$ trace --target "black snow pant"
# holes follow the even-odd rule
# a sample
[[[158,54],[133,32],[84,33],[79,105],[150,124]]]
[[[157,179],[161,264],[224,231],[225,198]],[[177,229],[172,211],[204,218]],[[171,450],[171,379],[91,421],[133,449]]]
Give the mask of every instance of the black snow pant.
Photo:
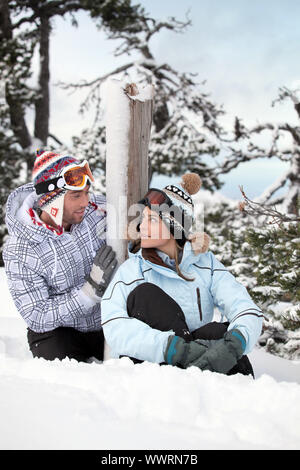
[[[181,337],[187,341],[198,339],[203,339],[207,340],[216,339],[221,339],[227,330],[229,323],[224,323],[212,322],[205,325],[192,332],[190,332],[186,323],[184,314],[180,306],[167,294],[159,287],[150,283],[143,283],[136,287],[129,295],[127,301],[127,311],[129,316],[140,320],[152,327],[161,331],[166,331],[173,330],[177,336]],[[245,354],[232,369],[226,374],[229,375],[240,373],[244,375],[252,375],[254,379],[253,369],[247,356]],[[134,358],[130,358],[136,363],[144,362]]]
[[[59,327],[59,328],[43,333],[38,333],[33,331],[28,328],[27,337],[30,349],[34,357],[43,358],[47,360],[62,359],[67,358],[74,359],[80,362],[87,362],[89,358],[93,357],[101,361],[103,360],[104,348],[104,338],[103,331],[81,332],[73,328],[65,327]]]

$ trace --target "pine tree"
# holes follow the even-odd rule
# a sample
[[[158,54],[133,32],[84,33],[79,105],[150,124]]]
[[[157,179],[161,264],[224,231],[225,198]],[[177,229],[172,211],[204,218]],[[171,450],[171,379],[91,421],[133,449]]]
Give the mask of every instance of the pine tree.
[[[265,315],[262,334],[257,344],[269,352],[290,359],[300,359],[300,218],[292,214],[283,214],[271,205],[263,205],[249,200],[243,191],[244,200],[237,208],[236,203],[218,195],[204,196],[199,196],[205,206],[205,230],[211,237],[210,249],[235,277],[240,282],[244,285],[255,302]]]
[[[252,290],[253,298],[262,304],[269,318],[269,322],[265,326],[264,333],[258,342],[269,351],[284,357],[295,359],[300,359],[300,217],[298,216],[280,213],[277,209],[251,201],[245,196],[245,204],[242,210],[252,217],[256,215],[255,224],[244,233],[251,249],[249,260],[250,267],[255,277],[256,283]]]

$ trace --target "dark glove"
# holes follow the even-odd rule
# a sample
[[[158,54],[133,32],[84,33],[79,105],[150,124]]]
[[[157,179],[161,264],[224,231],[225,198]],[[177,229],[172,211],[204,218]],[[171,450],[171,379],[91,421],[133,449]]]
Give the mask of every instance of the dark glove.
[[[232,329],[234,330],[227,331],[222,339],[216,340],[211,340],[208,348],[202,356],[191,365],[195,365],[203,370],[208,370],[226,374],[237,362],[242,356],[246,346],[246,341],[241,332],[237,329]]]
[[[187,342],[180,337],[174,335],[170,335],[168,339],[167,346],[164,355],[165,362],[168,364],[185,368],[189,367],[192,363],[206,352],[208,347],[209,341],[203,340],[198,340]]]
[[[117,265],[116,255],[111,246],[105,245],[98,250],[94,259],[92,267],[90,273],[86,278],[86,282],[83,286],[82,289],[84,293],[95,300],[100,299],[103,295],[110,281],[115,269]]]

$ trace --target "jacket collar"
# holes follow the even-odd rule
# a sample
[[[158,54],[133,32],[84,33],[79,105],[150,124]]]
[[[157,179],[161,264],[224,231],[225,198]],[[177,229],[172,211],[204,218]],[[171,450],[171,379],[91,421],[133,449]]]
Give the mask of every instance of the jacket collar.
[[[141,251],[141,252],[143,259],[150,261],[152,263],[169,268],[170,266],[167,264],[166,259],[158,254],[158,250],[154,249],[156,248],[146,249],[142,248]]]
[[[136,253],[132,253],[130,250],[133,244],[129,243],[128,248],[128,257],[138,257],[145,263],[151,265],[152,269],[161,272],[161,273],[170,277],[178,277],[177,273],[170,268],[167,264],[167,260],[166,258],[162,259],[158,256],[157,250],[153,249],[156,254],[152,254],[151,258],[148,255],[145,259],[143,249],[139,249]],[[199,253],[198,255],[194,253],[191,244],[188,240],[185,244],[181,261],[179,265],[181,271],[185,274],[189,275],[189,269],[192,264],[199,260]],[[157,256],[161,260],[157,264]],[[165,255],[167,257],[169,256]]]

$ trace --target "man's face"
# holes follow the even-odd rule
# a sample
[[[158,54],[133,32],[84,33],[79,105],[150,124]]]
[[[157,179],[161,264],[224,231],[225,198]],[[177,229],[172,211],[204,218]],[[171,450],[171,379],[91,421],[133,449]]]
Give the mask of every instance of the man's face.
[[[88,206],[89,200],[89,191],[90,187],[88,184],[83,190],[77,191],[71,190],[67,191],[64,200],[63,225],[65,226],[80,223],[83,219],[86,207]]]

